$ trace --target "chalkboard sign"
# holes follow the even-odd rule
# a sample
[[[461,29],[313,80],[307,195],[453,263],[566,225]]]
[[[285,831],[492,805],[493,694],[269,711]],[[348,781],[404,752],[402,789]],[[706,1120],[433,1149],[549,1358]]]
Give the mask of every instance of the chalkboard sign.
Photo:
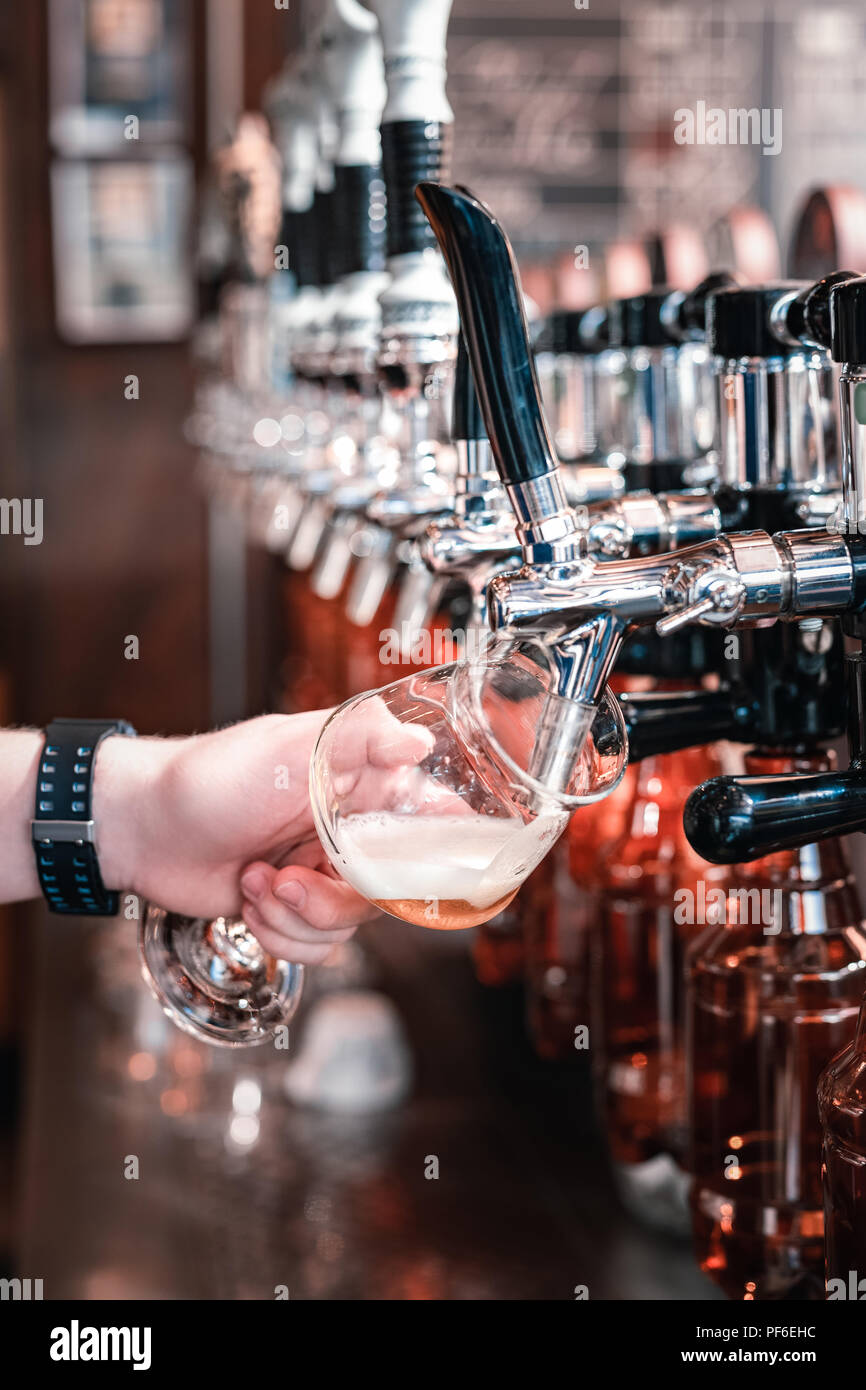
[[[832,178],[866,182],[863,120],[864,7],[844,2],[827,9],[808,0],[728,0],[724,6],[708,3],[642,3],[638,0],[589,0],[585,9],[568,0],[455,0],[449,32],[449,93],[456,120],[454,175],[488,200],[509,228],[521,255],[546,256],[569,247],[647,233],[672,222],[688,221],[704,232],[735,203],[756,202],[769,210],[786,236],[791,210],[811,184]]]

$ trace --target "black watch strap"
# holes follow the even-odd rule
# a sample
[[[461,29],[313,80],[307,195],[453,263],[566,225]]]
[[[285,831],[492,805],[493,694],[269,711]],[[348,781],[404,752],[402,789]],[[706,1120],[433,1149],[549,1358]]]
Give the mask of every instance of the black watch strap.
[[[117,915],[118,893],[105,891],[99,870],[92,815],[92,780],[97,747],[103,738],[114,734],[135,735],[134,727],[122,720],[86,720],[61,718],[53,720],[46,730],[46,738],[39,764],[32,836],[41,888],[52,912],[71,915]]]

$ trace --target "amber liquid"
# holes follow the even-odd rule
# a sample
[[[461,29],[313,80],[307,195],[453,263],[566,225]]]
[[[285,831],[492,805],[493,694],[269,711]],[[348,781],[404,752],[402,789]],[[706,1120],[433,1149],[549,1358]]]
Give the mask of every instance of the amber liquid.
[[[575,812],[565,834],[536,873],[545,875],[524,917],[527,995],[527,1028],[535,1054],[544,1060],[564,1060],[574,1055],[577,1030],[590,1023],[590,956],[592,937],[599,915],[599,869],[603,848],[619,838],[637,781],[635,768],[629,768],[618,789],[598,804]]]
[[[866,1005],[862,1005],[854,1039],[830,1062],[818,1082],[819,1111],[823,1129],[823,1189],[825,1220],[825,1270],[828,1299],[866,1299]]]
[[[480,908],[462,899],[427,901],[422,899],[376,900],[374,905],[386,912],[405,921],[437,930],[458,930],[477,926],[495,916],[505,908],[516,896],[516,889],[489,906]]]
[[[734,1299],[823,1298],[823,1220],[820,1169],[821,1132],[815,1096],[820,1073],[832,1055],[852,1033],[863,986],[866,940],[857,893],[840,842],[829,841],[731,869],[732,887],[759,891],[749,901],[729,895],[724,924],[707,928],[696,943],[690,963],[688,1041],[693,1229],[700,1266]],[[748,759],[748,771],[784,771],[778,760]]]
[[[527,1029],[535,1054],[544,1060],[564,1060],[574,1055],[578,1029],[590,1023],[590,958],[592,938],[599,921],[600,868],[605,851],[623,832],[637,782],[636,766],[629,766],[616,790],[592,806],[574,813],[566,832],[525,887],[533,889],[524,905],[524,892],[520,897],[525,953]],[[637,684],[633,678],[614,677],[610,687],[618,693]]]
[[[683,979],[687,947],[703,928],[675,921],[675,893],[685,888],[697,896],[697,881],[722,882],[725,871],[700,859],[689,846],[682,827],[683,806],[693,787],[719,770],[711,749],[696,749],[642,761],[624,835],[609,849],[602,872],[600,924],[593,937],[592,1053],[596,1066],[600,1108],[622,1198],[638,1217],[650,1224],[685,1235],[688,1229],[685,1165],[687,1146]]]
[[[349,625],[343,611],[342,599],[321,599],[309,588],[309,574],[287,570],[283,578],[283,593],[286,643],[286,655],[283,667],[283,699],[285,708],[291,711],[325,708],[341,702],[345,697],[345,685],[341,659],[345,627]]]

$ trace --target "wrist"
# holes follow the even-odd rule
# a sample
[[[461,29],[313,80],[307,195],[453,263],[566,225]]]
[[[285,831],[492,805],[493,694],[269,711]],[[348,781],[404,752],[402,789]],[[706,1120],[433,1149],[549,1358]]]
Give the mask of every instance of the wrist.
[[[177,741],[112,735],[102,741],[97,751],[93,777],[92,808],[96,850],[103,884],[108,891],[141,893],[147,865],[154,860],[160,821],[160,786],[178,745]]]
[[[41,894],[32,842],[31,826],[34,810],[39,765],[44,741],[43,732],[36,730],[10,730],[3,733],[3,767],[4,793],[8,814],[4,811],[2,818],[3,833],[8,847],[0,866],[0,901],[5,902],[33,898]]]

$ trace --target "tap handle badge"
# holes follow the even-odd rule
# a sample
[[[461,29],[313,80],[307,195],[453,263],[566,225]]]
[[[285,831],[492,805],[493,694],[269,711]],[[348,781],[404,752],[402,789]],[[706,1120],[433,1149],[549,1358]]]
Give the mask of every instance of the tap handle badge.
[[[527,483],[556,471],[558,464],[542,407],[518,271],[508,238],[488,208],[469,192],[432,183],[420,183],[415,193],[432,227],[447,264],[457,300],[462,327],[484,421],[501,479],[508,485]]]

